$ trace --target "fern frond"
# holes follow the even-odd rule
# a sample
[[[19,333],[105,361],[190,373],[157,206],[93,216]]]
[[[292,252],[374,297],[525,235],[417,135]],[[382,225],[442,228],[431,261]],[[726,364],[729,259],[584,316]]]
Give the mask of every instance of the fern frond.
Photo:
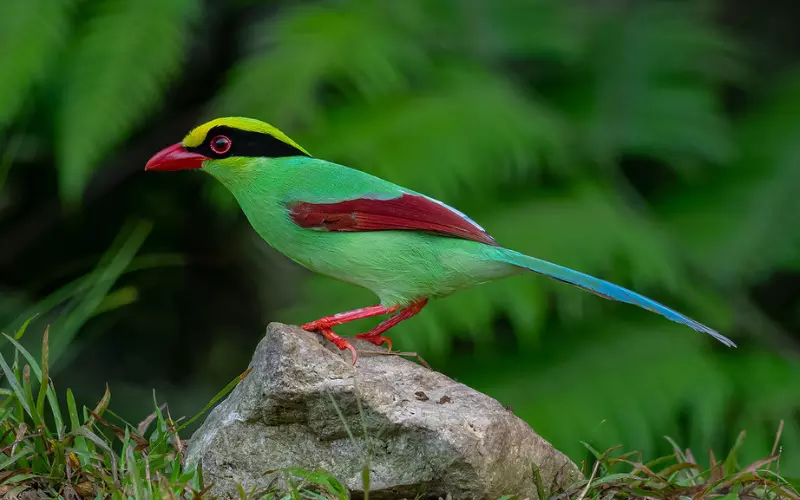
[[[742,200],[738,211],[743,215],[737,218],[735,232],[731,233],[732,238],[719,247],[720,264],[751,283],[763,278],[776,267],[785,267],[800,251],[800,228],[797,223],[797,216],[800,212],[800,197],[797,190],[800,185],[800,146],[797,141],[800,130],[800,73],[776,91],[772,100],[758,115],[749,117],[743,124],[740,142],[743,149],[741,163],[733,166],[735,170],[752,172],[746,199]]]
[[[800,213],[800,198],[797,194],[800,183],[800,148],[796,139],[800,131],[800,78],[795,75],[773,92],[768,103],[755,112],[742,117],[736,138],[741,150],[740,158],[730,166],[724,179],[713,179],[676,193],[672,199],[665,201],[659,210],[694,260],[721,283],[756,282],[780,267],[789,266],[800,250],[800,228],[796,223],[796,214]]]
[[[2,16],[0,18],[0,66],[2,73],[0,80],[0,130],[13,120],[24,102],[30,87],[43,77],[49,62],[53,60],[60,51],[60,47],[69,28],[69,15],[73,0],[24,0],[4,3]]]
[[[297,120],[310,119],[319,105],[319,91],[323,85],[333,85],[341,90],[367,98],[406,88],[412,74],[430,68],[433,64],[415,31],[416,24],[405,19],[419,19],[416,2],[400,2],[386,3],[351,0],[341,5],[323,4],[296,8],[276,20],[271,19],[255,28],[254,37],[258,42],[253,54],[232,71],[228,84],[221,92],[215,106],[215,114],[243,114],[282,124]]]
[[[428,83],[429,89],[411,94],[395,95],[376,103],[345,106],[332,111],[325,123],[309,131],[310,141],[323,156],[380,176],[430,195],[445,198],[461,194],[465,198],[482,198],[490,195],[492,187],[518,178],[548,163],[554,170],[568,166],[569,150],[565,127],[558,115],[541,102],[524,94],[503,78],[476,67],[449,67],[430,73]]]
[[[483,3],[489,28],[485,42],[488,46],[488,53],[500,57],[532,57],[552,58],[565,62],[574,61],[584,48],[585,41],[584,28],[585,22],[581,10],[568,2],[555,2],[547,0],[513,0],[509,1],[492,1]],[[474,39],[473,32],[466,32],[466,39]]]
[[[582,51],[585,38],[582,17],[583,10],[568,2],[556,2],[549,0],[513,0],[491,1],[481,0],[469,2],[450,0],[427,2],[416,0],[426,8],[426,14],[433,22],[426,35],[430,41],[436,40],[438,47],[445,50],[462,53],[472,58],[486,61],[501,60],[517,60],[528,57],[547,58],[563,61],[573,61]]]
[[[59,162],[60,189],[63,199],[71,204],[78,201],[95,165],[113,146],[126,137],[160,100],[165,87],[178,71],[187,41],[187,29],[200,4],[199,0],[104,0],[83,28],[74,48],[66,71],[61,105],[57,113],[57,154]]]
[[[624,14],[612,8],[598,24],[587,57],[588,79],[576,85],[571,110],[584,129],[590,154],[602,162],[612,162],[625,152],[652,156],[675,166],[688,161],[725,162],[733,156],[734,150],[725,119],[722,115],[716,84],[731,78],[737,67],[733,58],[733,44],[693,7],[676,3],[649,2],[632,4]]]

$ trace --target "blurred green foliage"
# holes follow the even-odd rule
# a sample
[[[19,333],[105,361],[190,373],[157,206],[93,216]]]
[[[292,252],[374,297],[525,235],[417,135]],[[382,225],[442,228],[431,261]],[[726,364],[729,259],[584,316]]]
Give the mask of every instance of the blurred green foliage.
[[[0,242],[0,314],[10,331],[65,279],[78,279],[130,215],[147,217],[154,225],[135,277],[113,289],[111,280],[78,306],[39,307],[44,320],[53,321],[52,345],[77,335],[67,375],[95,385],[98,372],[119,381],[131,399],[129,412],[146,411],[151,386],[195,407],[244,366],[266,320],[299,321],[375,302],[369,292],[297,270],[256,239],[224,188],[200,176],[140,177],[147,157],[208,117],[243,114],[274,123],[317,156],[353,166],[436,197],[468,213],[506,246],[614,281],[665,302],[735,339],[741,348],[728,351],[700,335],[647,313],[533,276],[510,278],[431,303],[423,314],[393,330],[397,347],[418,351],[436,367],[500,399],[575,460],[585,452],[581,439],[602,448],[619,443],[652,456],[664,449],[664,433],[697,449],[729,447],[741,428],[749,432],[744,452],[751,461],[769,452],[779,419],[786,419],[785,449],[800,449],[800,335],[800,147],[800,66],[789,56],[762,64],[771,39],[748,24],[722,22],[747,10],[746,2],[503,0],[268,2],[249,0],[226,5],[190,0],[12,0],[0,20]],[[191,265],[185,270],[154,270],[178,262],[166,252],[187,254]],[[800,453],[786,454],[781,469],[800,475]],[[140,245],[136,231],[118,255],[134,263],[128,250]],[[797,6],[774,4],[789,20]],[[353,334],[363,323],[341,330]],[[122,271],[106,262],[112,276]]]

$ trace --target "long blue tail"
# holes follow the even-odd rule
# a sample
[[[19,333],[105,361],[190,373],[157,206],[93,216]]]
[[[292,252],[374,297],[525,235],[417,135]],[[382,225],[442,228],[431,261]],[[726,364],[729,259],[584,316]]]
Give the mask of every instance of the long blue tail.
[[[672,321],[686,325],[697,331],[708,334],[729,347],[736,347],[735,343],[718,332],[640,294],[603,280],[553,263],[532,257],[504,248],[498,248],[500,253],[499,259],[510,264],[568,283],[605,298],[633,304],[661,315]]]

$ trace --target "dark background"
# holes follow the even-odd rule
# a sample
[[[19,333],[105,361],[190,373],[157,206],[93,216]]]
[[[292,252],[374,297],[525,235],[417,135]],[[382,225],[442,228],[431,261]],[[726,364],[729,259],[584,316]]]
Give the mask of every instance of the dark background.
[[[232,198],[207,175],[143,173],[143,165],[155,151],[179,140],[193,126],[215,116],[248,115],[277,125],[317,156],[358,168],[436,197],[468,213],[506,246],[608,279],[666,303],[735,339],[736,351],[657,316],[532,275],[508,279],[433,302],[421,315],[393,330],[395,347],[418,351],[438,369],[499,399],[575,460],[585,457],[584,440],[601,449],[619,443],[652,457],[669,450],[665,434],[704,457],[711,446],[720,456],[742,428],[747,430],[746,459],[768,455],[779,420],[785,419],[783,473],[800,475],[800,298],[800,30],[800,3],[789,1],[686,1],[442,0],[297,2],[169,0],[13,0],[4,4],[0,37],[0,330],[12,332],[37,313],[23,340],[34,348],[49,323],[57,388],[71,387],[86,405],[98,399],[109,382],[115,411],[135,421],[151,411],[153,398],[168,402],[173,415],[192,415],[244,368],[268,321],[299,322],[376,302],[369,292],[310,274],[270,249],[252,231]],[[366,321],[340,331],[351,334],[373,325]]]

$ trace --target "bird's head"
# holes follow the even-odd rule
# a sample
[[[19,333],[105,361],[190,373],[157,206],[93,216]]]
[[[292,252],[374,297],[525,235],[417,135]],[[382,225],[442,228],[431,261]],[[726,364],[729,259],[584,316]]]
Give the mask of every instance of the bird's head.
[[[191,130],[182,141],[163,149],[150,158],[145,167],[149,171],[171,171],[193,169],[200,169],[206,167],[233,167],[243,159],[252,158],[275,158],[297,156],[311,156],[308,152],[275,127],[255,119],[238,117],[227,117],[214,119]]]

